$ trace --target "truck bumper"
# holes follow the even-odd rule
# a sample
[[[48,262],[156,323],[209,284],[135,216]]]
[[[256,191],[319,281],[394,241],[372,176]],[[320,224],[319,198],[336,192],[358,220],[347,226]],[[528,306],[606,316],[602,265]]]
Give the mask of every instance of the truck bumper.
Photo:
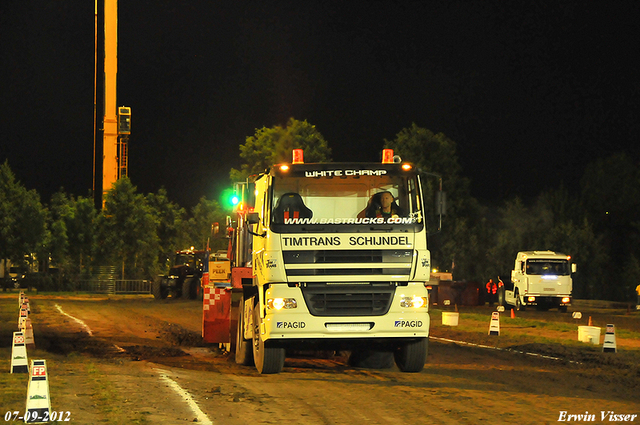
[[[536,306],[540,305],[556,307],[563,306],[571,306],[571,298],[569,295],[551,296],[544,296],[526,295],[522,297],[523,299],[523,304],[529,306]]]
[[[269,299],[281,298],[286,299],[295,299],[297,308],[283,308],[279,310],[267,307],[265,317],[260,328],[261,336],[264,340],[308,339],[377,339],[400,338],[420,338],[429,336],[430,318],[428,312],[428,301],[421,307],[401,307],[402,298],[413,297],[429,297],[423,283],[402,287],[398,287],[394,295],[388,312],[384,315],[368,316],[317,316],[311,315],[306,305],[300,288],[283,285],[273,285],[266,292],[266,305]]]

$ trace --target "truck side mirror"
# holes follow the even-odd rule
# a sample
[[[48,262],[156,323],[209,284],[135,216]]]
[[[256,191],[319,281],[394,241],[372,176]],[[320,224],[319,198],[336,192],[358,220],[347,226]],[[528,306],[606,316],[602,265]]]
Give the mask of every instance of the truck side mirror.
[[[572,273],[576,273],[577,269],[577,265],[574,263],[571,264],[571,269]]]
[[[258,224],[260,221],[259,213],[257,212],[252,212],[247,214],[247,222],[250,224]]]

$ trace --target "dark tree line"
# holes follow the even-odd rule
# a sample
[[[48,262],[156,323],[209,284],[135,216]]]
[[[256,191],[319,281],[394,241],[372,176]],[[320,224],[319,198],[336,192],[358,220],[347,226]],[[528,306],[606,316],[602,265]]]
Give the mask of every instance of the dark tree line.
[[[74,280],[91,278],[99,266],[114,266],[119,276],[125,279],[151,279],[157,274],[165,271],[174,251],[191,248],[204,249],[208,242],[213,249],[226,247],[226,241],[211,237],[212,222],[221,222],[224,229],[226,213],[217,202],[203,197],[190,213],[169,199],[163,187],[157,193],[141,194],[128,178],[119,179],[106,196],[103,210],[95,210],[93,198],[69,195],[62,189],[53,195],[49,203],[43,206],[36,191],[27,191],[15,177],[6,161],[0,168],[0,258],[26,272],[31,284],[48,289],[71,289]]]
[[[430,229],[436,229],[436,220],[434,200],[439,181],[432,174],[441,175],[447,196],[447,212],[442,231],[429,236],[433,262],[440,270],[452,272],[455,280],[483,281],[491,277],[508,276],[517,252],[525,250],[553,250],[569,254],[578,265],[578,272],[574,277],[574,297],[581,298],[627,300],[633,295],[640,276],[640,220],[638,213],[640,198],[640,169],[635,161],[624,154],[619,154],[587,164],[578,192],[571,192],[561,184],[526,203],[518,198],[506,199],[499,205],[484,205],[471,196],[469,186],[474,173],[467,170],[464,176],[458,161],[455,142],[442,133],[436,133],[413,124],[399,132],[393,140],[385,140],[385,145],[427,173],[424,187]],[[0,168],[0,256],[18,265],[38,261],[42,267],[55,266],[60,273],[59,283],[90,276],[100,264],[115,266],[120,274],[128,279],[148,279],[167,268],[169,257],[174,251],[192,246],[203,249],[211,235],[211,224],[218,221],[222,227],[227,213],[218,202],[204,198],[189,212],[170,200],[165,189],[142,195],[128,178],[120,179],[108,193],[102,210],[95,209],[91,198],[66,194],[62,189],[44,206],[35,191],[25,189],[15,177],[6,161]],[[240,156],[244,163],[240,170],[231,170],[232,178],[242,179],[267,167],[269,163],[289,160],[291,148],[305,148],[305,162],[330,161],[331,151],[326,141],[314,126],[306,122],[290,119],[286,127],[260,128],[241,145]],[[215,248],[224,248],[225,240],[218,239],[211,242]]]

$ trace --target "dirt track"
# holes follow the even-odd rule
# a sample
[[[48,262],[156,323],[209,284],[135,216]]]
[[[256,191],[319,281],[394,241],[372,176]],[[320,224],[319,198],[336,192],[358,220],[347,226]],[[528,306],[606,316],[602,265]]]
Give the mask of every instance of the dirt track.
[[[158,302],[146,297],[107,299],[103,297],[32,297],[32,316],[37,348],[29,353],[30,358],[48,358],[53,410],[71,412],[71,420],[77,423],[160,423],[175,424],[191,422],[226,424],[267,423],[325,424],[504,423],[534,424],[557,422],[562,414],[594,414],[597,422],[601,420],[601,411],[619,414],[640,414],[640,381],[638,332],[639,314],[594,310],[586,311],[598,321],[616,320],[620,335],[617,354],[602,354],[600,348],[582,344],[559,345],[553,342],[558,336],[541,326],[515,325],[503,319],[501,337],[487,336],[491,308],[477,308],[470,312],[475,316],[486,313],[487,323],[469,321],[473,326],[464,326],[464,314],[459,328],[441,326],[439,312],[432,313],[432,336],[426,369],[420,374],[404,374],[395,369],[374,370],[350,368],[343,357],[320,359],[301,356],[287,359],[283,374],[259,376],[254,368],[236,365],[225,353],[200,342],[201,307],[198,302],[181,300]],[[570,316],[549,312],[518,312],[531,321],[543,317],[567,321]],[[509,351],[445,342],[441,338],[502,347]],[[547,334],[550,342],[531,341],[526,335]],[[2,322],[2,347],[8,347],[7,323]],[[190,396],[202,415],[190,408],[185,398]],[[7,406],[7,410],[25,410],[23,404]],[[15,302],[13,298],[1,297],[0,304]],[[577,339],[577,331],[559,337]],[[558,359],[541,358],[530,354],[544,354]],[[186,392],[180,396],[177,385]],[[633,338],[622,338],[626,332]]]

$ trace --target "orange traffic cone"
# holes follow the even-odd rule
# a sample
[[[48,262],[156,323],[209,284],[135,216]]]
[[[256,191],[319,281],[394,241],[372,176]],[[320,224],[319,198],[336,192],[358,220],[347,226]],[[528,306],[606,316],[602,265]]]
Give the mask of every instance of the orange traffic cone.
[[[514,319],[515,317],[515,313],[514,309],[511,309],[511,318]]]
[[[588,326],[592,326],[592,317],[590,316],[589,315]]]

